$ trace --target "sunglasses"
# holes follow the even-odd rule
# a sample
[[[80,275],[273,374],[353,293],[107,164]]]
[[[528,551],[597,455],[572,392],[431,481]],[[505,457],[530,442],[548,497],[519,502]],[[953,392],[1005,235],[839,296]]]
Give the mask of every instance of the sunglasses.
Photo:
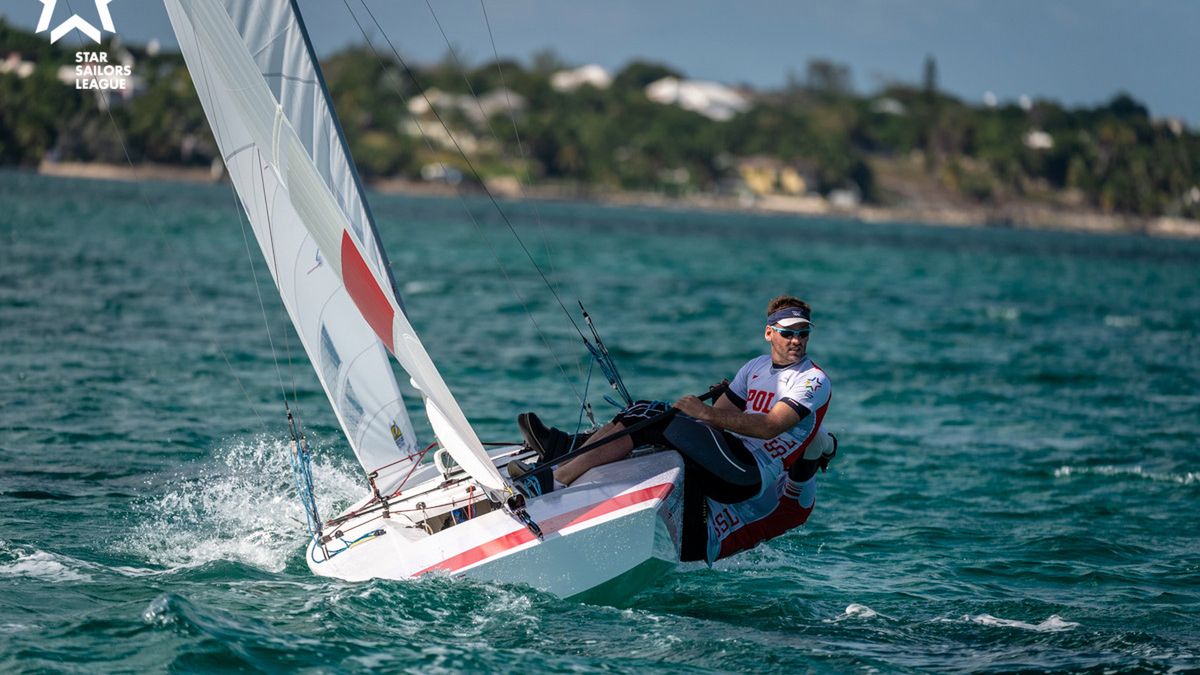
[[[809,335],[810,331],[809,329],[804,329],[800,330],[796,329],[783,329],[773,325],[769,327],[779,334],[782,338],[790,340],[795,337],[803,338]]]

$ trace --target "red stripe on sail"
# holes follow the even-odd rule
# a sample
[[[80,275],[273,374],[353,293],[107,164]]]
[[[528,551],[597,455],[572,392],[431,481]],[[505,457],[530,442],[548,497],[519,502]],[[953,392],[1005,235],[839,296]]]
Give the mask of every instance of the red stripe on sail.
[[[361,313],[389,351],[393,351],[393,327],[394,311],[386,296],[350,236],[348,231],[344,230],[341,245],[341,261],[343,281],[347,291]]]
[[[617,510],[655,499],[664,499],[673,489],[673,483],[662,484],[622,494],[594,505],[575,510],[546,520],[539,524],[546,535],[593,520]],[[484,543],[417,572],[414,577],[433,571],[455,572],[522,545],[534,540],[534,535],[527,529],[523,528]]]

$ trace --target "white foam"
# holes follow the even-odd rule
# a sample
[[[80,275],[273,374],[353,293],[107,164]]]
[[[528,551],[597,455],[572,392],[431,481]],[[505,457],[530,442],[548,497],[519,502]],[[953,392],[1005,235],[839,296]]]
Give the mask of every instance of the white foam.
[[[404,283],[402,294],[408,296],[428,294],[441,292],[445,290],[446,284],[441,281],[413,280]]]
[[[787,570],[797,565],[795,553],[780,550],[777,546],[760,546],[744,551],[735,556],[727,557],[716,561],[711,565],[711,569],[722,571],[741,570],[755,576],[776,576],[782,570]],[[801,529],[788,532],[788,538],[807,536],[807,531]]]
[[[216,561],[235,561],[273,572],[282,571],[291,557],[299,553],[307,539],[302,505],[296,496],[287,443],[280,439],[257,438],[234,443],[215,452],[215,459],[201,464],[198,474],[169,478],[160,494],[137,507],[143,517],[119,547],[152,563],[172,570],[190,568]],[[366,490],[351,477],[356,473],[340,462],[319,454],[312,464],[318,504],[322,517],[335,512],[335,505],[347,502]]]
[[[170,605],[168,597],[164,595],[153,599],[143,611],[141,617],[144,623],[155,625],[168,625],[174,620],[170,613]]]
[[[1067,621],[1058,615],[1052,615],[1040,623],[1032,624],[1016,620],[998,618],[988,614],[964,615],[961,620],[968,622],[989,626],[1015,628],[1040,632],[1056,632],[1068,630],[1078,627],[1079,623]]]
[[[0,564],[0,576],[37,579],[56,582],[91,581],[92,577],[79,568],[86,566],[81,562],[72,558],[35,549],[31,551],[20,547],[9,547],[6,542],[0,541],[0,552],[4,553],[4,558],[14,558]]]
[[[842,614],[830,620],[824,620],[828,623],[835,623],[851,619],[869,619],[882,616],[872,609],[864,605],[857,603],[850,603]],[[890,618],[885,616],[882,618]]]
[[[1200,473],[1196,472],[1176,473],[1164,473],[1145,471],[1141,465],[1131,466],[1114,466],[1110,465],[1091,467],[1075,467],[1064,465],[1054,470],[1053,477],[1062,478],[1078,475],[1129,476],[1160,482],[1166,482],[1184,485],[1189,485],[1200,482]]]
[[[986,316],[990,319],[1008,322],[1014,322],[1020,320],[1021,313],[1019,308],[1008,306],[988,306],[985,311]]]
[[[137,578],[135,577],[154,576],[164,574],[164,570],[153,568],[146,568],[127,566],[114,566],[106,568],[123,576]]]
[[[1135,316],[1121,315],[1107,315],[1104,319],[1104,325],[1108,327],[1119,328],[1131,328],[1141,325],[1141,319]]]
[[[397,662],[398,658],[397,656],[383,652],[376,652],[355,656],[349,658],[350,661],[361,666],[368,671],[378,671]]]

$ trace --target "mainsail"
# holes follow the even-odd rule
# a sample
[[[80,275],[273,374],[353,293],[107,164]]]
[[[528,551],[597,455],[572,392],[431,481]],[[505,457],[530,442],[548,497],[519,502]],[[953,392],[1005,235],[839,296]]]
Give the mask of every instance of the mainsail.
[[[487,489],[503,490],[504,483],[405,315],[378,235],[295,0],[164,0],[184,57],[234,185],[292,321],[356,456],[368,474],[378,471],[377,486],[391,491],[409,471],[416,449],[413,431],[384,349],[393,354],[425,398],[426,413],[439,441],[471,476]]]

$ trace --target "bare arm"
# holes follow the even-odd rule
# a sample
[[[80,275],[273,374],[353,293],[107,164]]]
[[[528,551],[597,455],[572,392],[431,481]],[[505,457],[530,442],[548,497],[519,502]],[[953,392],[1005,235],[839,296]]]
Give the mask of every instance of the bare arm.
[[[741,412],[724,394],[712,408],[706,405],[694,396],[683,396],[674,405],[683,413],[722,429],[757,438],[768,439],[779,435],[799,422],[801,417],[792,407],[782,402],[776,403],[765,415]]]
[[[728,395],[723,393],[716,401],[713,405],[714,408],[733,412],[741,412],[741,408],[736,404],[732,400]]]

